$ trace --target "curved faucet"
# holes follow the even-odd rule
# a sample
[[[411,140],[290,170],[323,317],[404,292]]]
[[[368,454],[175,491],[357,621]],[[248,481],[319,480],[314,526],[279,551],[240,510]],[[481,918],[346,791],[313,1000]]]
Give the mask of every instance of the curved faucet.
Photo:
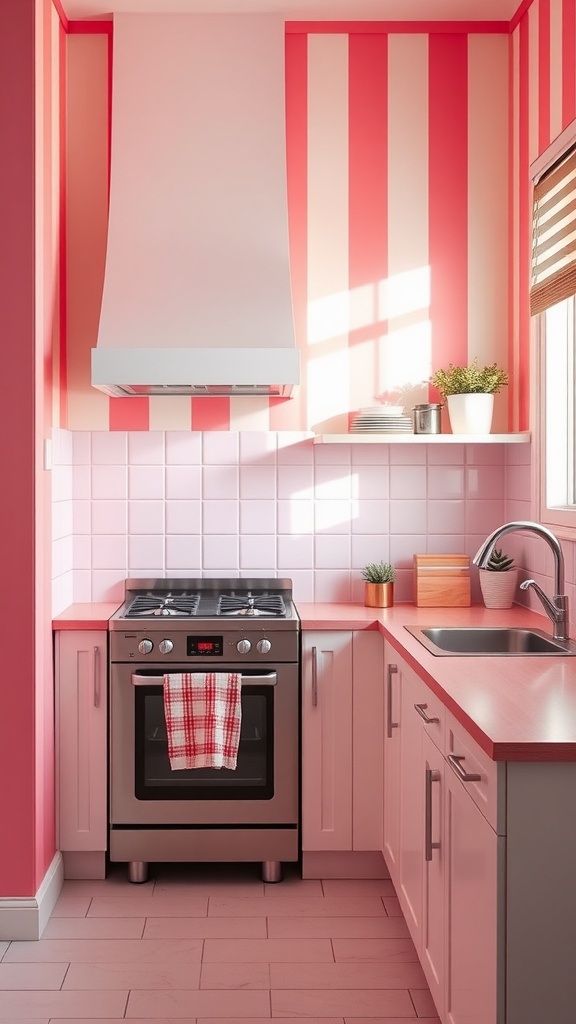
[[[569,633],[568,599],[564,593],[564,559],[562,549],[558,540],[550,530],[538,523],[527,521],[515,521],[503,525],[492,532],[487,538],[474,557],[472,562],[480,568],[485,568],[497,542],[505,533],[520,531],[531,531],[544,539],[551,549],[554,557],[555,572],[554,593],[552,598],[548,597],[537,583],[531,579],[525,581],[520,584],[520,589],[525,590],[532,587],[542,603],[546,612],[553,624],[553,638],[559,640],[568,640]]]

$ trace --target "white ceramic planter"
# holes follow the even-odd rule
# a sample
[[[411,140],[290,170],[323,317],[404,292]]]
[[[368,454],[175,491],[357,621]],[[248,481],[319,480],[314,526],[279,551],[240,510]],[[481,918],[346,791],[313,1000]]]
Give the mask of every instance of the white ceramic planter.
[[[483,569],[479,569],[479,582],[485,606],[492,609],[505,609],[513,606],[518,580],[518,569],[514,568],[504,572],[500,572]]]
[[[447,396],[447,400],[451,429],[454,434],[489,434],[491,430],[494,404],[494,394],[473,393]]]

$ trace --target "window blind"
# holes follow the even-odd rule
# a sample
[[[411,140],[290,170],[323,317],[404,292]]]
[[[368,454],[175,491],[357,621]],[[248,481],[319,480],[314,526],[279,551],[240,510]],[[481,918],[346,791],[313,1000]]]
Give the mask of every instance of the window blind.
[[[576,293],[576,145],[536,182],[534,190],[533,217],[532,270],[530,297],[530,313],[535,315]]]

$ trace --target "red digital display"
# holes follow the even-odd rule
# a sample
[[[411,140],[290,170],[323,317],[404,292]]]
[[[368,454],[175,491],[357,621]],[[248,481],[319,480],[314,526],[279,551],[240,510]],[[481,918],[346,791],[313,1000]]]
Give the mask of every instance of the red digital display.
[[[223,636],[217,636],[205,635],[203,636],[188,636],[186,652],[188,657],[213,657],[215,658],[223,656]]]

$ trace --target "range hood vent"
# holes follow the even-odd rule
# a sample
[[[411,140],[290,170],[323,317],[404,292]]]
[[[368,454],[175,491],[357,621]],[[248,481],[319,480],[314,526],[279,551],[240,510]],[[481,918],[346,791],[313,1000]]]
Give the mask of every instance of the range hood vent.
[[[92,351],[92,385],[112,396],[173,395],[270,395],[288,397],[299,382],[299,354],[295,343],[290,282],[285,141],[284,19],[275,15],[122,14],[114,16],[110,201],[105,275],[97,345]]]

